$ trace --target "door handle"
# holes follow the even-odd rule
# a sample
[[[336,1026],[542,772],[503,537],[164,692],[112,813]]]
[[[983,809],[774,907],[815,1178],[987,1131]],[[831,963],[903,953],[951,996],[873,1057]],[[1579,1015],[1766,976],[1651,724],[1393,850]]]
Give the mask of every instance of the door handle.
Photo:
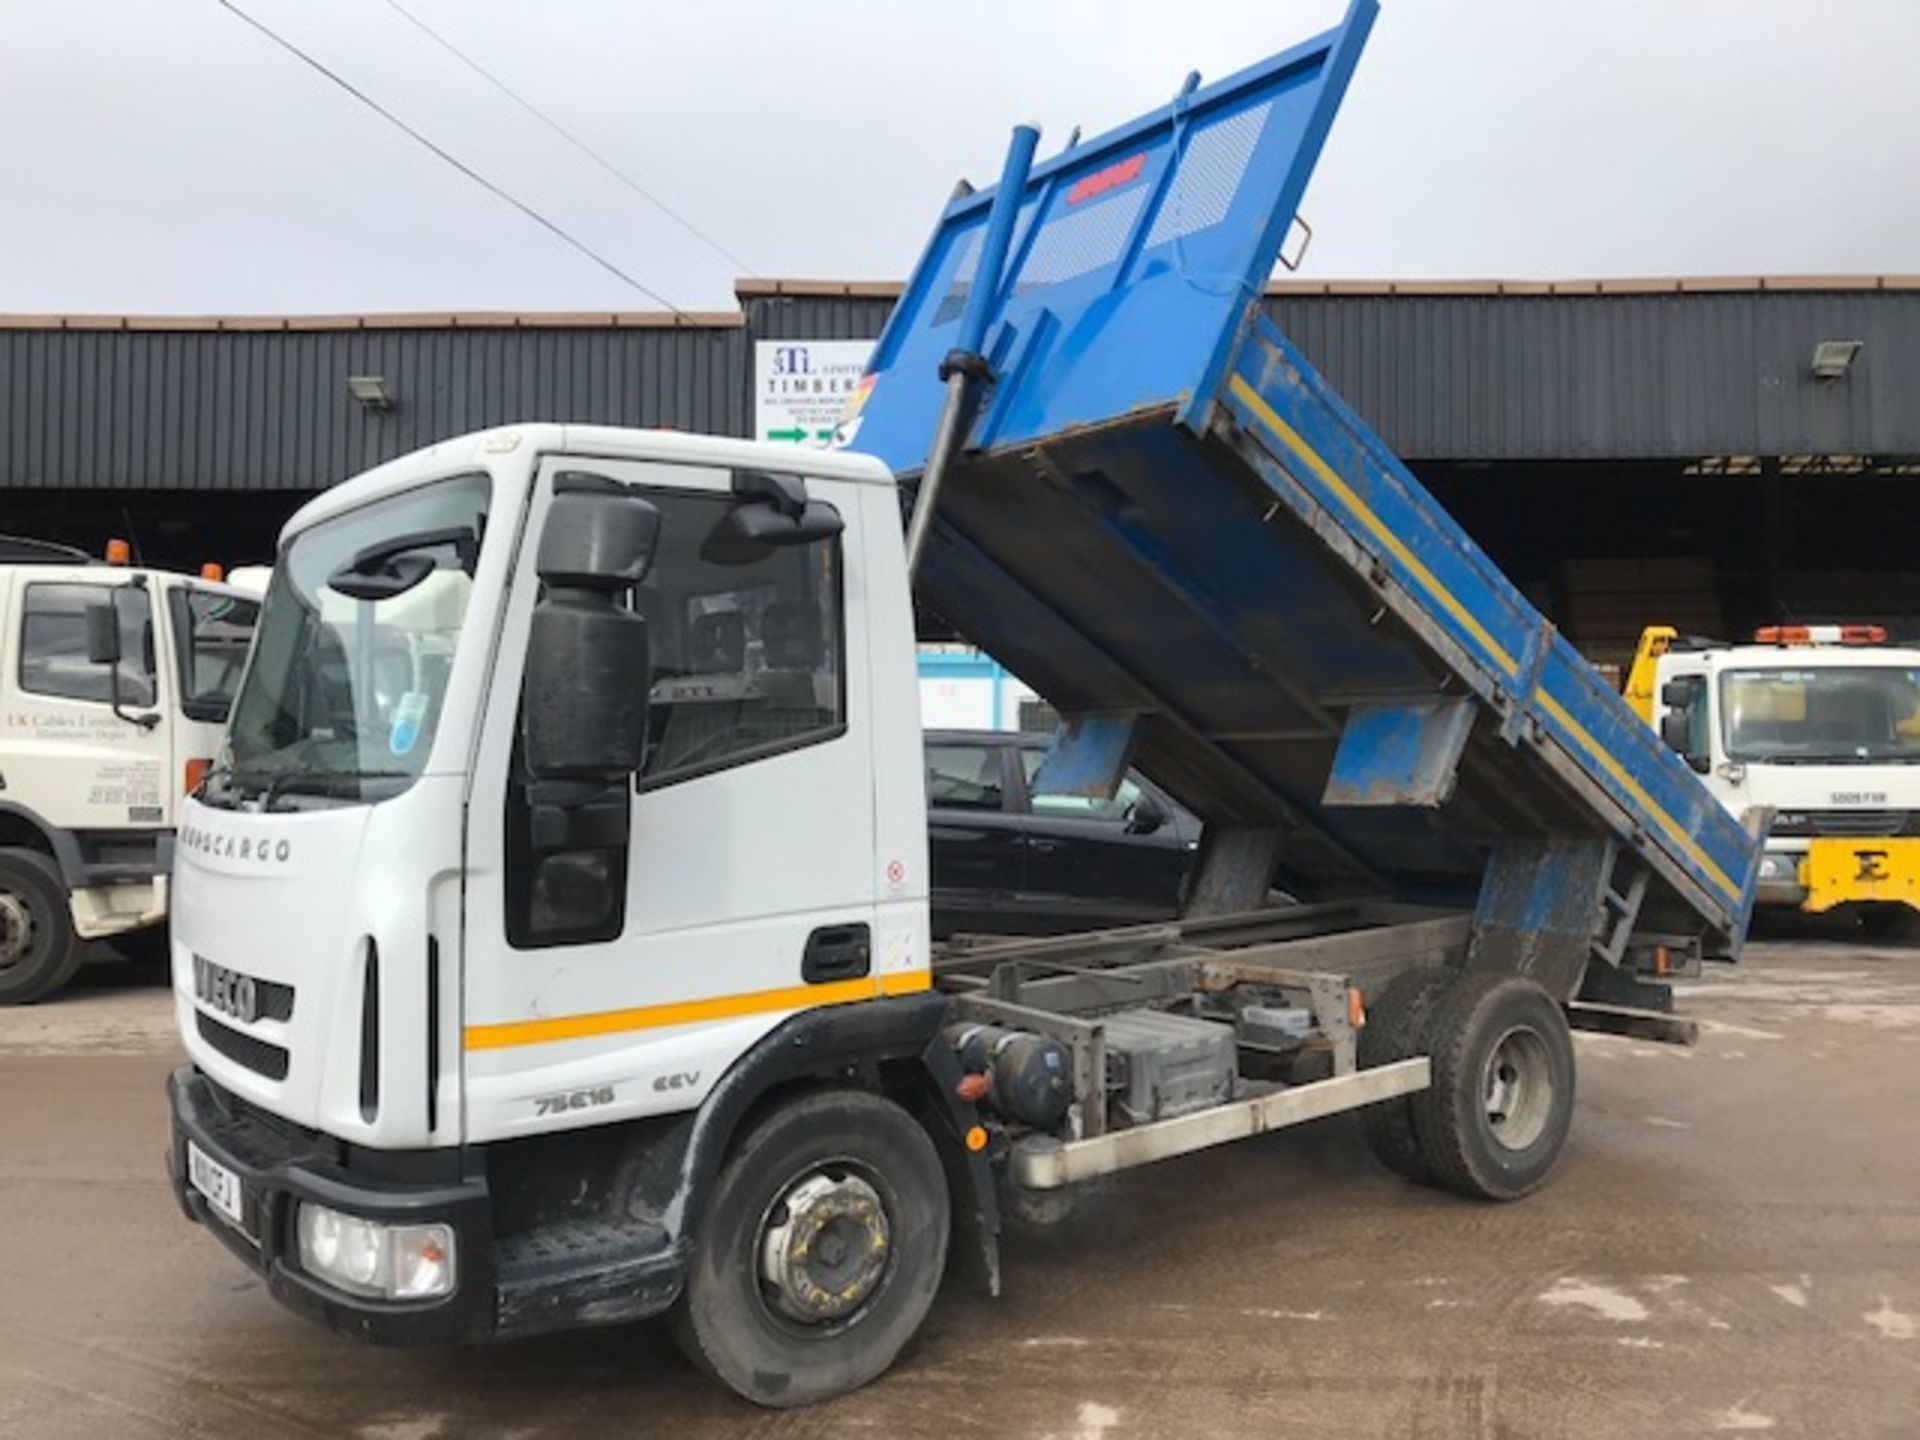
[[[1029,848],[1039,853],[1052,853],[1061,848],[1061,842],[1054,839],[1038,837],[1029,837]]]
[[[809,984],[820,984],[863,977],[871,971],[871,948],[869,927],[864,923],[819,927],[808,938],[802,959],[802,979]]]

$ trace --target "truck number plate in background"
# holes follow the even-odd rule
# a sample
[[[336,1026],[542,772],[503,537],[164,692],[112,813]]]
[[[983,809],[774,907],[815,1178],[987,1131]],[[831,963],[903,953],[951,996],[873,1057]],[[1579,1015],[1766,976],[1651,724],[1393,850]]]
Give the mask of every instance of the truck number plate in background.
[[[242,1188],[238,1175],[212,1159],[192,1143],[187,1142],[188,1175],[192,1187],[209,1201],[215,1209],[237,1226],[242,1225]]]

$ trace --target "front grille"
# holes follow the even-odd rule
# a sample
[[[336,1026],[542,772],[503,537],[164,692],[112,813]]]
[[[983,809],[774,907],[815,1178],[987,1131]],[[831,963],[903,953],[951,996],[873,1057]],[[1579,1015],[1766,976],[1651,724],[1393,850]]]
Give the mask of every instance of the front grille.
[[[293,1013],[295,992],[293,985],[261,979],[256,981],[259,1012],[260,1018],[284,1022],[290,1020]]]
[[[1793,837],[1882,838],[1920,835],[1920,812],[1899,810],[1862,810],[1783,811],[1777,816],[1771,832],[1774,836]]]
[[[251,976],[218,964],[195,952],[194,957],[196,998],[206,1000],[210,998],[203,990],[203,977],[213,973],[223,973],[234,980],[249,982],[254,989],[256,1018],[285,1022],[292,1018],[296,989],[290,984]]]
[[[196,1021],[200,1037],[217,1051],[236,1063],[265,1077],[276,1081],[285,1079],[289,1066],[289,1053],[286,1049],[241,1032],[215,1020],[204,1012],[196,1010]]]

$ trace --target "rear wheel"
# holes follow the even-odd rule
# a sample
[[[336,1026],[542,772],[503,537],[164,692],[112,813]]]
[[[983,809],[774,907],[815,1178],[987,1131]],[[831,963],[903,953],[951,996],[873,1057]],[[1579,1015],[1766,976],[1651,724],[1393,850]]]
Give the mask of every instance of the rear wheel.
[[[1419,966],[1396,975],[1367,1005],[1367,1021],[1358,1038],[1357,1059],[1361,1069],[1408,1059],[1427,1052],[1427,1022],[1438,1000],[1458,977],[1459,972],[1439,966]],[[1432,1183],[1434,1177],[1415,1130],[1414,1110],[1419,1094],[1401,1096],[1366,1107],[1361,1113],[1362,1131],[1374,1155],[1386,1168],[1415,1183]]]
[[[1427,1025],[1433,1068],[1432,1088],[1413,1097],[1413,1120],[1420,1148],[1434,1182],[1471,1197],[1509,1201],[1529,1193],[1547,1180],[1567,1139],[1573,1110],[1575,1070],[1571,1033],[1562,1007],[1537,983],[1517,976],[1473,972],[1460,977],[1434,1008]]]
[[[0,1005],[31,1003],[60,988],[70,979],[81,961],[81,947],[73,928],[68,893],[53,860],[37,851],[9,846],[0,850]]]
[[[860,1091],[825,1091],[785,1102],[756,1124],[722,1165],[702,1219],[685,1289],[669,1317],[675,1337],[693,1362],[747,1399],[774,1408],[814,1403],[852,1390],[881,1375],[919,1328],[938,1289],[947,1254],[951,1209],[944,1172],[930,1137],[899,1105]]]

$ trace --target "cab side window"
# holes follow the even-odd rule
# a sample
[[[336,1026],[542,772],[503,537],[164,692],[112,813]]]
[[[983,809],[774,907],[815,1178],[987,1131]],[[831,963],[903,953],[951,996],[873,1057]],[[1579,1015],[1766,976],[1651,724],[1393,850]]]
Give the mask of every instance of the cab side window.
[[[131,585],[33,583],[25,587],[18,681],[23,692],[108,704],[113,698],[113,677],[107,664],[89,660],[87,613],[91,606],[113,605],[119,629],[119,698],[124,706],[149,708],[157,702],[150,601],[145,590]]]
[[[654,673],[649,699],[649,743],[638,786],[650,789],[840,735],[845,725],[844,629],[840,538],[749,551],[727,543],[719,527],[733,503],[728,496],[646,491],[661,514],[660,538],[653,567],[635,596],[635,605],[648,620]]]
[[[180,588],[171,592],[172,617],[179,653],[182,710],[189,718],[218,723],[226,720],[244,668],[259,611],[258,603],[213,592]]]

